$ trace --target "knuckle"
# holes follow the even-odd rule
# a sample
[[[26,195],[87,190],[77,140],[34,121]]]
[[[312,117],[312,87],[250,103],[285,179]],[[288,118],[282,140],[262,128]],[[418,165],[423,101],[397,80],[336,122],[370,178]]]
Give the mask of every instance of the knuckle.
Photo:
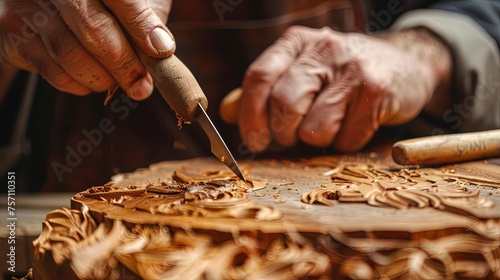
[[[123,17],[122,17],[124,22],[128,25],[132,26],[133,27],[147,27],[150,22],[154,15],[154,14],[151,9],[147,8],[148,7],[143,7],[140,11],[136,11],[127,15]]]
[[[68,45],[60,48],[53,52],[56,57],[56,61],[61,65],[65,67],[77,69],[83,69],[88,64],[88,60],[86,58],[86,54],[84,50],[80,47],[76,45]]]
[[[95,65],[94,61],[89,59],[89,55],[81,45],[75,41],[67,44],[67,40],[53,39],[48,45],[48,51],[55,61],[65,69],[70,69],[70,72],[75,76],[74,78],[92,89],[98,92],[106,90],[114,81],[110,78],[104,77],[96,72],[100,65]]]
[[[284,37],[292,36],[290,37],[299,36],[303,36],[303,34],[308,33],[312,31],[312,29],[308,27],[298,25],[294,25],[289,27],[288,27],[283,34],[283,38]]]
[[[257,62],[257,63],[252,64],[248,69],[246,73],[244,78],[245,82],[252,84],[270,84],[274,83],[275,79],[274,74],[270,72],[268,68],[261,64]]]
[[[103,11],[92,11],[94,12],[80,13],[80,23],[83,30],[83,38],[84,42],[88,43],[95,47],[100,46],[104,42],[108,43],[113,36],[111,36],[118,27],[117,27],[116,23],[110,15]]]
[[[298,42],[308,42],[312,40],[316,40],[324,38],[331,38],[329,37],[335,38],[335,36],[330,36],[334,33],[330,28],[326,27],[320,29],[297,25],[294,25],[287,28],[283,33],[281,37],[287,40],[290,40]]]
[[[318,42],[316,51],[320,54],[320,58],[324,58],[328,61],[330,61],[332,57],[336,54],[338,46],[339,46],[340,42],[335,38],[331,36],[328,36]]]
[[[131,32],[136,33],[142,33],[147,30],[152,29],[151,25],[156,25],[155,18],[156,20],[156,15],[150,7],[150,5],[145,2],[141,1],[125,1],[107,0],[103,0],[104,4],[112,10],[121,23]]]
[[[322,65],[327,66],[331,68],[339,59],[339,58],[344,57],[340,52],[340,47],[342,43],[335,38],[331,36],[326,36],[328,37],[321,38],[309,52],[307,58],[312,61],[313,65]]]
[[[127,88],[128,88],[135,82],[146,75],[146,70],[141,68],[136,61],[135,57],[126,56],[121,59],[116,60],[120,63],[115,64],[116,66],[111,68],[110,71],[120,84]]]
[[[82,26],[86,29],[88,36],[84,39],[91,47],[86,47],[103,65],[123,88],[128,88],[136,81],[143,77],[147,72],[138,60],[135,54],[131,50],[126,42],[125,43],[117,32],[120,32],[116,22],[106,12],[96,12],[85,16]]]
[[[275,50],[279,52],[284,52],[292,56],[296,56],[298,50],[302,49],[305,44],[310,41],[310,35],[312,32],[310,28],[301,26],[292,26],[287,29],[280,38],[276,41],[275,46],[276,46]]]
[[[270,97],[270,102],[273,106],[273,108],[280,108],[281,111],[283,111],[282,114],[286,114],[299,115],[304,114],[298,108],[297,104],[295,102],[294,98],[292,98],[290,92],[286,89],[284,89],[280,87],[272,91]]]
[[[83,59],[84,51],[81,47],[80,49],[78,45],[75,41],[69,41],[66,34],[56,33],[52,33],[48,39],[47,50],[54,60],[61,64],[68,64],[77,66],[81,64]]]

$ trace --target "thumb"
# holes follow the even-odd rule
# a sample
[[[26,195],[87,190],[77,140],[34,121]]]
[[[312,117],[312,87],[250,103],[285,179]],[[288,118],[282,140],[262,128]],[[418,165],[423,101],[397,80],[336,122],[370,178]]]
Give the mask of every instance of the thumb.
[[[104,0],[103,3],[109,8],[120,23],[122,27],[140,49],[145,53],[150,56],[158,58],[163,58],[168,57],[175,52],[175,41],[171,33],[146,0]],[[160,16],[166,17],[169,10],[170,1],[165,0],[163,10],[159,3],[155,2],[155,10],[160,11]]]
[[[148,0],[149,5],[151,8],[160,19],[163,23],[166,23],[171,10],[172,0]]]

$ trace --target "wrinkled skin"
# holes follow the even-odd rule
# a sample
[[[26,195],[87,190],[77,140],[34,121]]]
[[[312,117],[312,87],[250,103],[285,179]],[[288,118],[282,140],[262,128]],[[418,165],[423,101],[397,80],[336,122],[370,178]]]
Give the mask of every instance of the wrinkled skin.
[[[318,147],[332,146],[341,151],[354,151],[363,147],[380,126],[405,123],[427,108],[438,114],[437,104],[445,104],[447,99],[443,97],[450,74],[451,57],[410,39],[402,42],[416,43],[414,47],[398,44],[397,33],[394,40],[353,33],[341,33],[325,28],[291,27],[249,67],[243,83],[243,91],[238,120],[240,132],[246,145],[255,152],[264,151],[273,140],[286,147],[291,147],[300,141]],[[153,88],[151,77],[136,55],[137,50],[154,57],[167,57],[173,53],[175,46],[166,50],[156,50],[148,36],[156,27],[169,32],[164,24],[169,14],[171,1],[149,0],[0,0],[0,59],[22,69],[38,72],[57,89],[78,95],[105,91],[117,84],[133,99],[141,100],[149,96]],[[435,61],[439,57],[444,57],[442,61]]]
[[[450,58],[440,54],[434,43],[430,49],[424,45],[406,46],[413,39],[403,38],[398,41],[396,37],[382,38],[356,33],[339,33],[328,28],[318,29],[296,26],[290,28],[250,66],[243,82],[243,90],[238,118],[238,123],[242,139],[249,148],[257,152],[264,151],[273,140],[284,147],[292,147],[300,141],[318,147],[332,146],[339,151],[357,151],[369,141],[380,126],[402,124],[416,117],[435,96],[437,91],[442,89],[450,74]],[[443,61],[432,61],[434,55],[440,55]]]
[[[91,92],[100,92],[108,90],[117,84],[133,99],[140,100],[149,96],[153,90],[152,79],[134,51],[134,42],[141,51],[158,58],[167,57],[172,54],[173,50],[155,49],[148,36],[153,29],[160,28],[169,32],[165,25],[170,9],[171,1],[152,0],[17,0],[0,0],[0,49],[1,59],[19,68],[40,73],[51,85],[60,90],[77,95],[85,95]]]

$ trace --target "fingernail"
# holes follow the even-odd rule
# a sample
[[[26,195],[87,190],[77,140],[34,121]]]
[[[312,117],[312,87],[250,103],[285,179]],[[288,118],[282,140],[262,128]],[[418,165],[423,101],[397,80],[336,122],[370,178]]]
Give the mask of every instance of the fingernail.
[[[172,37],[163,29],[159,27],[156,28],[148,35],[153,46],[157,51],[162,53],[167,52],[173,51],[174,47],[175,47],[175,43]]]
[[[146,98],[151,94],[153,90],[153,86],[151,76],[147,75],[134,83],[131,88],[131,97],[136,100],[142,100]]]

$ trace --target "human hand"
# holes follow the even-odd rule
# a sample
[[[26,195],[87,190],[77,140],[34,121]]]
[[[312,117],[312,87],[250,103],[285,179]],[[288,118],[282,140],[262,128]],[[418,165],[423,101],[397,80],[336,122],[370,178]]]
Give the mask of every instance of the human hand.
[[[356,33],[339,33],[328,28],[314,29],[303,27],[291,27],[249,67],[242,85],[243,90],[238,113],[239,130],[245,144],[251,149],[258,152],[265,150],[273,139],[282,146],[291,147],[300,141],[318,147],[332,146],[339,151],[355,151],[361,149],[382,125],[397,125],[410,121],[426,108],[436,111],[435,103],[443,104],[449,101],[447,86],[451,70],[451,59],[448,49],[427,30],[407,30],[382,38]]]
[[[0,53],[2,59],[22,69],[39,72],[49,83],[59,90],[78,95],[84,95],[92,92],[100,92],[108,90],[117,84],[133,99],[142,100],[150,95],[153,88],[152,79],[134,51],[133,43],[142,51],[151,56],[159,58],[168,57],[174,52],[175,44],[172,36],[164,24],[170,10],[171,0],[101,0],[0,0]]]

